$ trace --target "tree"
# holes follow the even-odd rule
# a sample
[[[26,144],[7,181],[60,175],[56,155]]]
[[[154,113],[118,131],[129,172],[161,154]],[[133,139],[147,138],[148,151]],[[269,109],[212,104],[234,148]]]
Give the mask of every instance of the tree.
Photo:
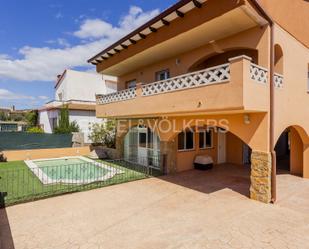
[[[0,113],[0,121],[5,121],[9,120],[9,118],[8,114],[2,111]]]
[[[74,121],[70,123],[69,118],[69,110],[67,105],[66,105],[62,107],[60,111],[60,116],[58,126],[54,128],[54,133],[61,134],[66,134],[74,132],[79,132],[80,129],[79,128],[78,124]]]
[[[97,123],[92,124],[91,128],[90,126],[89,128],[90,132],[89,138],[95,146],[96,145],[102,144],[105,146],[109,148],[115,148],[116,128],[116,124],[115,120],[107,120],[107,121],[101,124]]]
[[[37,110],[33,110],[31,111],[26,113],[25,118],[27,122],[28,126],[33,127],[37,126],[38,122],[38,112]]]

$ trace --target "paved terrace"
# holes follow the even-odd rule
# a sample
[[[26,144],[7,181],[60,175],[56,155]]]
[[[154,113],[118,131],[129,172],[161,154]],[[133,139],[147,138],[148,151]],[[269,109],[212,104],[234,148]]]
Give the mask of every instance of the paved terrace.
[[[116,248],[145,248],[149,249],[166,248],[255,248],[276,248],[280,249],[289,248],[309,248],[309,181],[304,179],[285,174],[278,175],[279,199],[277,205],[268,205],[256,202],[248,199],[249,169],[244,167],[229,165],[225,165],[208,172],[190,171],[171,176],[167,176],[160,179],[154,178],[58,197],[10,207],[1,211],[0,234],[0,248],[33,249],[77,248],[81,249]]]

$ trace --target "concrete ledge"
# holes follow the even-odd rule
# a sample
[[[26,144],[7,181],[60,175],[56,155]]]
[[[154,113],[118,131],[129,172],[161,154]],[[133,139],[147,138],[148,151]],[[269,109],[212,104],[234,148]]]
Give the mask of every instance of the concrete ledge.
[[[38,159],[49,158],[53,158],[69,156],[73,156],[88,155],[90,152],[90,147],[88,146],[83,146],[85,147],[67,148],[59,148],[41,149],[25,150],[21,150],[3,151],[4,156],[7,158],[7,161],[31,160]]]

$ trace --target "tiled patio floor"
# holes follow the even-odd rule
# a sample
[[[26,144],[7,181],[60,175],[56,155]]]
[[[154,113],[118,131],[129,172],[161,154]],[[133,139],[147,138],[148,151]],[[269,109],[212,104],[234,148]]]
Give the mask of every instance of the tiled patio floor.
[[[241,166],[226,165],[218,167],[211,171],[203,172],[194,170],[171,176],[147,179],[85,192],[68,195],[10,207],[1,213],[0,231],[1,249],[36,249],[87,248],[91,249],[102,248],[106,249],[119,248],[176,248],[279,248],[309,248],[309,181],[289,175],[282,174],[278,175],[278,193],[279,199],[276,205],[268,205],[256,202],[248,199],[249,169]]]

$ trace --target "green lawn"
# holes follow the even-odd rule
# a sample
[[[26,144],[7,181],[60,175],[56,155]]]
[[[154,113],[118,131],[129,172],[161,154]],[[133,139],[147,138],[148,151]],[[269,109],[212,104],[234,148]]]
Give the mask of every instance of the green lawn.
[[[44,185],[28,168],[23,161],[12,162],[0,163],[0,192],[4,192],[7,193],[5,199],[5,204],[9,205],[57,195],[73,192],[82,191],[105,186],[146,178],[148,176],[145,168],[140,166],[131,164],[123,161],[105,161],[104,163],[108,164],[111,167],[118,168],[124,172],[113,177],[107,180],[83,185],[69,184],[58,184]]]

